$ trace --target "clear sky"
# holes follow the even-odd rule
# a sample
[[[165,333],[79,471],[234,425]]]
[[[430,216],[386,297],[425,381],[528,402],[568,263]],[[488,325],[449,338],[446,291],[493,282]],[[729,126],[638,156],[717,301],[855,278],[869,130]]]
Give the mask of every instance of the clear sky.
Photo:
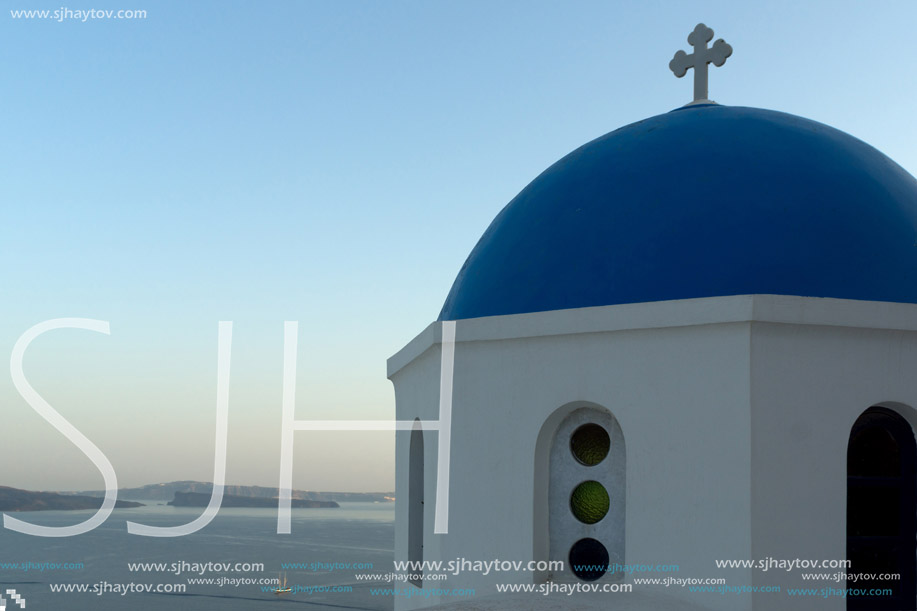
[[[84,331],[58,331],[39,338],[28,351],[24,369],[34,388],[108,455],[123,487],[179,479],[212,479],[217,322],[234,320],[228,473],[229,483],[278,485],[283,320],[300,321],[297,418],[393,418],[394,398],[384,361],[435,318],[463,260],[497,212],[536,175],[574,148],[622,125],[678,107],[691,100],[691,76],[676,80],[666,65],[701,20],[735,48],[725,67],[711,69],[710,94],[717,102],[783,110],[833,125],[868,142],[917,174],[917,123],[914,119],[917,4],[910,2],[716,2],[312,1],[216,2],[3,0],[0,16],[0,291],[0,414],[0,484],[33,489],[99,489],[102,477],[84,456],[25,404],[13,387],[7,363],[14,342],[31,325],[59,316],[110,320],[111,337]],[[296,433],[295,488],[388,491],[394,487],[393,433]],[[13,19],[10,9],[146,9],[146,19]]]

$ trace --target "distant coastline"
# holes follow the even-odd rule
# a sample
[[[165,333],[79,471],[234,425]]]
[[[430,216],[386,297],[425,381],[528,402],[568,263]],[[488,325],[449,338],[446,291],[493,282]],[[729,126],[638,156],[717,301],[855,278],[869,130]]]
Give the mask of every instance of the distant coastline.
[[[21,511],[72,510],[99,509],[105,492],[101,490],[71,492],[63,491],[55,492],[33,491],[4,486],[0,486],[0,511],[12,512]],[[164,501],[171,506],[194,507],[204,507],[208,505],[214,485],[209,482],[187,481],[176,481],[148,485],[136,488],[120,488],[115,508],[131,508],[140,507],[149,502]],[[339,507],[339,502],[364,502],[385,503],[395,501],[394,492],[325,492],[293,490],[291,494],[291,508],[330,508]],[[226,485],[221,507],[277,507],[279,492],[276,487]]]
[[[274,498],[228,495],[224,494],[222,498],[221,507],[227,508],[238,507],[277,507],[278,499]],[[210,503],[211,493],[183,492],[176,492],[174,499],[167,505],[185,507],[205,507]],[[336,508],[340,507],[336,501],[327,501],[296,499],[291,499],[291,508]]]
[[[100,509],[102,502],[101,494],[99,497],[86,495],[72,495],[49,492],[31,491],[8,487],[0,485],[0,511],[14,512],[21,511],[70,510]],[[115,508],[134,508],[144,506],[144,503],[118,500]]]
[[[211,482],[185,480],[152,484],[134,488],[121,488],[118,492],[118,498],[130,499],[140,501],[174,501],[176,493],[199,493],[209,495],[214,487]],[[394,492],[336,492],[291,490],[291,499],[318,501],[355,502],[393,502],[395,498]],[[275,506],[279,491],[276,487],[226,485],[224,489],[224,499],[226,495],[254,498],[274,499]],[[78,495],[92,497],[104,497],[104,490],[90,490],[74,492],[58,492],[63,495]]]

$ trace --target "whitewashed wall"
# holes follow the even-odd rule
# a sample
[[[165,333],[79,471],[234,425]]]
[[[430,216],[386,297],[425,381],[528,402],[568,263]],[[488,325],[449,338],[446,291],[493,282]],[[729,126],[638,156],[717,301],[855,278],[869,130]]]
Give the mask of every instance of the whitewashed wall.
[[[621,425],[627,448],[626,563],[680,565],[679,577],[727,577],[730,585],[765,585],[786,576],[714,568],[715,559],[754,559],[766,556],[844,558],[845,537],[846,442],[853,420],[870,405],[891,401],[917,403],[917,306],[769,296],[729,297],[594,308],[458,321],[455,363],[449,534],[433,535],[437,434],[427,435],[425,559],[526,560],[543,557],[547,548],[546,482],[535,479],[536,464],[550,448],[544,441],[564,415],[557,410],[591,403],[608,409]],[[396,388],[398,419],[438,418],[439,328],[433,325],[389,361],[389,374]],[[701,595],[673,586],[665,594],[726,611],[753,609],[843,609],[843,600],[792,599],[784,595]],[[467,573],[449,578],[446,588],[475,588],[480,596],[492,592],[494,583],[536,581],[545,575],[493,573],[485,577]],[[408,433],[399,433],[397,496],[406,499]],[[400,502],[396,511],[396,558],[406,558],[407,512]],[[416,598],[396,601],[400,610],[454,601]]]

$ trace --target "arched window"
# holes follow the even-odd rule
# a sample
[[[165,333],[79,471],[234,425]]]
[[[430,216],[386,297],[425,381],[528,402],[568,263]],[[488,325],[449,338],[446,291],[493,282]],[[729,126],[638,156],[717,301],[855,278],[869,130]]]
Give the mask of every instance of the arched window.
[[[880,407],[872,407],[864,412],[853,425],[848,445],[847,464],[847,557],[852,564],[847,573],[900,574],[900,580],[876,579],[846,583],[848,588],[865,589],[892,589],[892,596],[847,596],[847,610],[854,611],[914,610],[917,593],[917,512],[915,470],[917,463],[917,447],[911,425],[895,411]]]
[[[423,434],[418,420],[411,432],[409,449],[408,506],[408,560],[416,563],[418,568],[423,560],[424,504],[424,447]],[[410,570],[416,577],[410,581],[418,587],[422,586],[422,569]]]
[[[594,407],[581,407],[573,411],[559,424],[552,443],[549,460],[548,522],[550,559],[564,561],[566,571],[554,577],[594,581],[609,576],[609,567],[624,563],[625,473],[625,451],[623,434],[616,420],[607,410]]]

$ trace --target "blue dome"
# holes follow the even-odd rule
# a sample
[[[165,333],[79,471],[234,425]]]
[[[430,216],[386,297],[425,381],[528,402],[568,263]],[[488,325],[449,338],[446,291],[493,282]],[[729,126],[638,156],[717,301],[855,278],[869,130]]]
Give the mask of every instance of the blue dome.
[[[573,151],[537,177],[499,213],[476,245],[456,278],[439,317],[445,320],[630,303],[744,294],[772,294],[917,303],[917,181],[893,161],[862,141],[825,125],[784,113],[751,108],[705,105],[689,106],[618,129]]]

